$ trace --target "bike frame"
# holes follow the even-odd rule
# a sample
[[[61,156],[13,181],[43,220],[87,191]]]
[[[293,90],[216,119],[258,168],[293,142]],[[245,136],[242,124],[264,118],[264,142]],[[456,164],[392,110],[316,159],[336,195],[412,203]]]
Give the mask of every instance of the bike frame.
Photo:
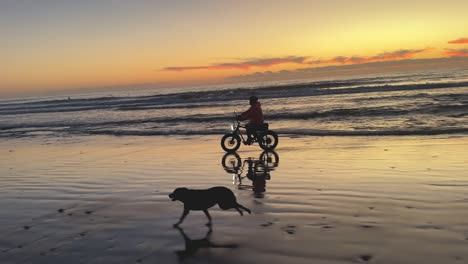
[[[246,185],[242,184],[242,181],[247,178],[250,180],[253,180],[247,176],[249,175],[242,176],[242,173],[245,172],[245,166],[250,162],[254,163],[253,164],[254,176],[257,177],[256,173],[260,171],[261,166],[258,166],[263,164],[264,168],[266,168],[262,171],[266,173],[262,176],[266,180],[270,180],[271,178],[270,171],[274,170],[274,168],[272,169],[268,168],[262,161],[262,160],[252,158],[248,158],[243,160],[241,165],[236,171],[233,176],[233,181],[240,187],[246,187],[250,188],[253,186],[249,185]]]
[[[258,126],[252,125],[252,138],[249,133],[245,138],[244,133],[250,132],[250,124],[241,124],[241,120],[235,111],[235,117],[230,126],[230,132],[226,133],[222,138],[221,143],[222,148],[227,152],[231,152],[237,150],[241,144],[246,145],[252,145],[257,142],[261,148],[265,150],[273,150],[277,146],[278,142],[278,138],[277,134],[273,131],[269,129],[268,123],[263,123],[262,126]],[[249,131],[242,132],[241,128]],[[229,139],[229,141],[225,140]]]
[[[236,117],[235,121],[233,121],[232,129],[232,133],[238,135],[241,139],[242,143],[245,145],[247,145],[247,141],[240,129],[240,128],[244,128],[242,129],[246,130],[246,126],[245,125],[241,125],[241,123],[238,119],[237,121],[237,114]],[[257,134],[253,136],[253,140],[252,143],[257,142],[258,142],[258,134]]]

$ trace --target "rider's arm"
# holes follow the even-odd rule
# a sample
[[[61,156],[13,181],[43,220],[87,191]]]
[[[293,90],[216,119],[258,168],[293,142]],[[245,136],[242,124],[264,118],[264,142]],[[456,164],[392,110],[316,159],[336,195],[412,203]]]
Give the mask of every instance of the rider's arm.
[[[252,111],[252,107],[250,107],[247,111],[243,112],[239,117],[239,120],[245,120],[249,119],[251,115],[253,110]]]

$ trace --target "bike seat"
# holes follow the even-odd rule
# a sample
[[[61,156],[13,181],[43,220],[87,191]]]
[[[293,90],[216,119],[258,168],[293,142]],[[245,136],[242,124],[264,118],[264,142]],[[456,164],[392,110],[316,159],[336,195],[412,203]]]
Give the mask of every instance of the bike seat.
[[[267,123],[263,123],[259,128],[259,130],[268,130],[269,128],[269,124]]]

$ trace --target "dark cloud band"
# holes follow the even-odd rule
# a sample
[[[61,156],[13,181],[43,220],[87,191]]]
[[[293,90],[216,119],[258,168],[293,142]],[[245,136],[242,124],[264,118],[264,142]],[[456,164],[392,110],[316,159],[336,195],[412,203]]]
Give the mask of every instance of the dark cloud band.
[[[304,64],[308,57],[300,56],[287,56],[289,57],[265,58],[257,58],[245,60],[240,62],[232,63],[221,63],[203,66],[174,67],[169,67],[162,69],[168,71],[176,71],[183,72],[181,71],[202,70],[216,70],[239,69],[248,69],[254,67],[268,67],[276,65],[289,63],[300,64]]]

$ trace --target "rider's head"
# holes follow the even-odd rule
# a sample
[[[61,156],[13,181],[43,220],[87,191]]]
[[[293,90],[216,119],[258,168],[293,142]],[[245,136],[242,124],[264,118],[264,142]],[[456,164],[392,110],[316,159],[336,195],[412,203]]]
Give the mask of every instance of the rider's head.
[[[254,96],[250,96],[249,101],[250,105],[252,105],[256,103],[257,101],[258,103],[258,97]]]

